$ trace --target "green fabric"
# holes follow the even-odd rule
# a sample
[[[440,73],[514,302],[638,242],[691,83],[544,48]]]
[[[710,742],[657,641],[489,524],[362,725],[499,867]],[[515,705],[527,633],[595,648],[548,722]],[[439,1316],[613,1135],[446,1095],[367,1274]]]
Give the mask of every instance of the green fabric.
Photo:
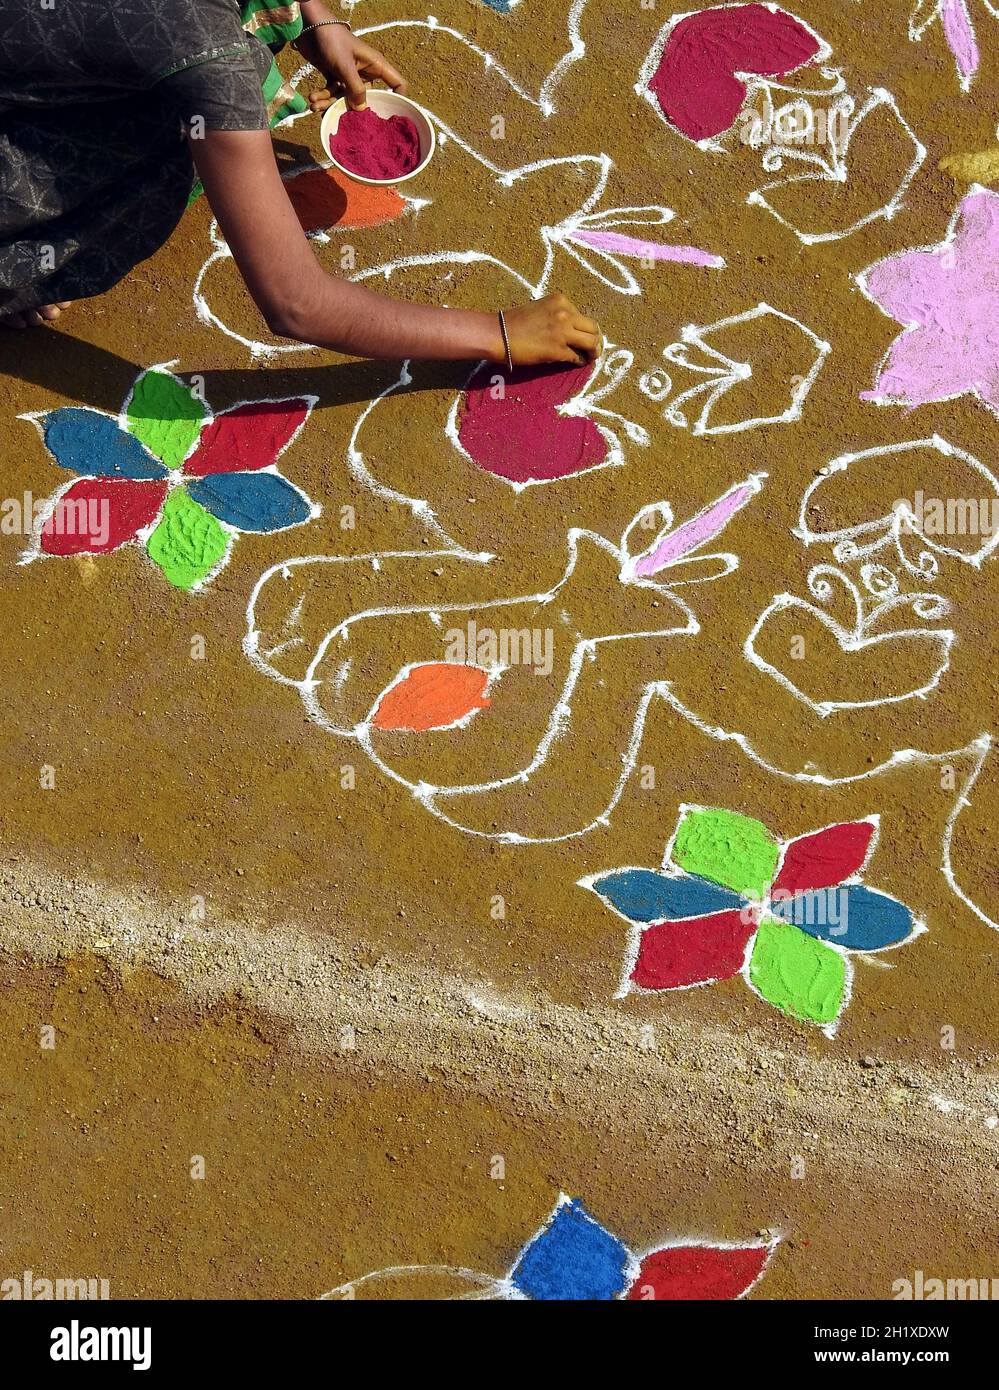
[[[269,124],[272,129],[290,115],[303,113],[308,110],[308,103],[299,93],[295,92],[275,110],[271,112],[271,104],[285,80],[276,63],[272,61],[271,69],[263,84],[263,97],[269,113]]]
[[[292,41],[299,36],[304,26],[300,13],[291,23],[281,22],[278,18],[254,29],[255,36],[267,45],[284,44]],[[291,7],[283,0],[247,0],[241,6],[241,19],[244,26],[248,25],[254,16],[270,12],[285,11]]]

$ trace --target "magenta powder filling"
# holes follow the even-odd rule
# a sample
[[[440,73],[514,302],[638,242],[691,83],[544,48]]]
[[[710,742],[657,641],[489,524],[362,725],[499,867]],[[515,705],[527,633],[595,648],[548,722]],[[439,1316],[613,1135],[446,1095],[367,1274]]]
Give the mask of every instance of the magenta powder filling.
[[[557,409],[581,392],[593,372],[592,364],[576,368],[558,366],[518,369],[508,378],[498,367],[488,364],[478,371],[467,388],[458,430],[459,442],[479,467],[513,482],[545,481],[568,476],[602,463],[608,454],[607,440],[594,423],[583,415],[562,415]],[[503,380],[502,391],[496,387],[497,377]]]
[[[407,117],[398,114],[384,119],[369,107],[359,111],[347,110],[340,119],[337,130],[330,143],[331,154],[343,168],[362,177],[382,181],[393,180],[412,172],[421,162],[420,138],[416,125]]]

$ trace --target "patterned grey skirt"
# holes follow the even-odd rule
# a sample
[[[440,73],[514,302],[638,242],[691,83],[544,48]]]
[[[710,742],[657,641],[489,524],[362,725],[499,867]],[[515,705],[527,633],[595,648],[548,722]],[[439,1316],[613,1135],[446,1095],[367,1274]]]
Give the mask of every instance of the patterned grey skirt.
[[[0,115],[0,313],[15,312],[54,302],[90,297],[108,290],[141,261],[153,254],[172,234],[188,202],[194,177],[190,153],[172,107],[155,98],[10,112]]]

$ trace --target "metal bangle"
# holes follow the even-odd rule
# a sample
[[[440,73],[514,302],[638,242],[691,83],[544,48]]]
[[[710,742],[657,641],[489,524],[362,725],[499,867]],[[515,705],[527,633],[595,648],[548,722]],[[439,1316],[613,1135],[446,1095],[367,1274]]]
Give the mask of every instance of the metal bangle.
[[[506,356],[506,362],[508,373],[512,376],[514,372],[514,367],[508,331],[505,320],[505,311],[499,310],[498,315]]]
[[[307,26],[303,29],[293,42],[295,45],[302,37],[320,27],[334,25],[340,25],[347,28],[352,32],[350,24],[346,21],[335,19],[327,19],[329,20],[319,21]]]

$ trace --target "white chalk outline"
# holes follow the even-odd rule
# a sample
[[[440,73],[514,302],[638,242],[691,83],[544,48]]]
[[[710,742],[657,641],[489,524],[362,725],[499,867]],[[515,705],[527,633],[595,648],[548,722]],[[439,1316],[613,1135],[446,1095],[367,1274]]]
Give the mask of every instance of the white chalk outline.
[[[763,207],[783,226],[793,232],[804,245],[813,245],[842,240],[878,219],[892,220],[902,207],[912,181],[925,160],[927,151],[903,116],[894,96],[886,88],[872,88],[859,111],[855,111],[855,98],[845,94],[834,104],[834,109],[841,110],[848,119],[843,141],[831,144],[828,164],[817,154],[812,160],[819,165],[819,172],[809,172],[772,181],[751,192],[746,199],[747,204]],[[889,108],[914,149],[914,157],[889,201],[840,230],[817,233],[804,231],[774,208],[766,195],[797,183],[812,182],[847,183],[849,176],[848,154],[851,140],[862,123],[881,105]],[[772,146],[762,158],[766,172],[775,172],[782,168],[782,161],[787,158],[804,158],[803,154],[788,146]]]
[[[872,779],[899,766],[949,764],[961,756],[975,756],[973,766],[956,797],[945,826],[941,854],[941,871],[951,891],[980,921],[999,931],[999,922],[988,915],[958,883],[953,867],[951,853],[954,830],[992,747],[992,737],[987,731],[959,748],[933,753],[909,748],[894,751],[887,759],[860,772],[832,778],[819,771],[793,771],[779,767],[761,755],[746,735],[711,724],[685,705],[674,693],[668,679],[649,682],[639,700],[627,748],[622,757],[622,770],[602,813],[580,828],[560,835],[531,837],[508,831],[492,832],[464,826],[441,811],[426,794],[388,769],[385,774],[407,788],[430,813],[452,827],[476,837],[510,843],[547,844],[574,840],[601,826],[608,825],[636,765],[649,708],[657,698],[701,734],[722,743],[734,743],[745,757],[768,773],[790,782],[834,788]],[[288,560],[265,571],[254,585],[247,608],[247,627],[243,642],[244,653],[259,672],[275,682],[297,689],[304,701],[310,687],[310,674],[303,680],[290,679],[271,666],[259,649],[261,635],[254,625],[255,603],[265,584],[278,573],[288,577],[293,567],[310,564],[366,563],[377,569],[382,558],[436,559],[460,558],[471,563],[483,563],[482,557],[450,550],[393,552],[351,557],[304,557]],[[467,604],[451,606],[456,610],[489,606]],[[331,727],[326,731],[348,736],[351,731]],[[438,611],[427,606],[418,611]]]
[[[177,487],[198,481],[197,476],[184,474],[183,465],[199,449],[202,435],[219,418],[248,405],[282,405],[292,400],[304,402],[306,415],[278,452],[271,464],[251,472],[276,474],[303,499],[309,509],[309,518],[264,532],[244,531],[212,516],[229,540],[225,554],[203,578],[181,592],[192,593],[205,590],[229,564],[237,537],[252,535],[275,535],[306,524],[321,515],[322,508],[278,469],[278,462],[305,428],[319,397],[303,393],[292,397],[241,400],[217,413],[203,399],[204,418],[198,435],[176,468],[170,469],[143,444],[144,450],[165,469],[160,477],[124,481],[166,485],[167,493],[154,521],[111,552],[79,552],[95,558],[134,547],[141,551],[147,563],[160,575],[160,569],[148,554],[146,543],[160,523],[162,512],[170,495]],[[26,566],[38,560],[58,560],[72,557],[48,554],[41,547],[42,532],[65,494],[81,480],[115,482],[115,475],[77,474],[51,494],[35,519],[29,545],[17,560],[18,566]],[[180,359],[173,359],[141,370],[133,381],[117,416],[90,406],[56,407],[85,411],[114,421],[121,432],[133,439],[138,439],[128,427],[128,413],[138,382],[151,372],[171,377],[185,392],[191,389],[172,370]],[[45,441],[45,421],[56,410],[42,410],[21,414],[17,418],[33,424],[56,467],[62,468]]]
[[[757,933],[771,903],[770,890],[758,901],[737,890],[728,888],[729,892],[742,899],[743,907],[733,906],[668,920],[681,928],[685,922],[729,914],[734,911],[754,913],[756,928],[747,940],[741,967],[737,972],[754,994],[770,1007],[798,1022],[817,1027],[829,1038],[833,1038],[851,1001],[854,975],[853,955],[870,958],[906,945],[928,930],[924,920],[916,917],[906,903],[879,888],[870,888],[871,892],[898,904],[909,914],[912,926],[907,935],[899,941],[871,949],[844,946],[823,936],[813,938],[837,952],[844,959],[844,993],[836,1019],[825,1024],[783,1010],[759,991],[751,979],[750,966]],[[660,923],[635,921],[620,910],[595,884],[607,876],[633,871],[648,872],[647,866],[627,865],[591,873],[577,880],[577,885],[594,893],[607,909],[627,924],[628,929],[620,982],[614,998],[623,999],[629,994],[656,995],[677,993],[718,983],[723,977],[710,977],[687,984],[660,988],[649,988],[637,984],[631,977],[638,959],[643,934]],[[786,839],[770,834],[778,845],[778,855],[770,887],[779,877],[789,848],[799,840],[806,839],[843,824],[869,823],[873,828],[861,865],[832,888],[864,885],[863,878],[880,838],[881,812],[845,821],[836,821]],[[687,813],[723,809],[737,815],[746,814],[726,807],[710,807],[693,803],[680,803],[675,826],[666,844],[658,874],[672,880],[688,880],[693,876],[672,861],[672,853],[676,838]],[[782,922],[772,911],[770,916]]]
[[[766,1249],[767,1253],[758,1275],[736,1296],[740,1301],[753,1290],[765,1274],[776,1249],[784,1237],[783,1233],[774,1233],[770,1239],[745,1242],[721,1242],[695,1237],[676,1238],[636,1254],[586,1209],[581,1200],[560,1192],[555,1206],[540,1227],[520,1248],[507,1274],[500,1278],[464,1267],[435,1264],[394,1266],[372,1272],[333,1288],[321,1295],[319,1301],[339,1299],[350,1301],[354,1299],[354,1291],[369,1282],[377,1282],[394,1277],[416,1275],[449,1277],[464,1280],[476,1286],[473,1290],[444,1301],[491,1299],[510,1301],[534,1301],[515,1286],[514,1275],[529,1248],[548,1231],[562,1208],[578,1203],[581,1215],[605,1234],[620,1242],[628,1257],[625,1267],[626,1286],[611,1301],[624,1301],[638,1279],[643,1262],[652,1256],[669,1250],[694,1247],[738,1251]]]
[[[651,373],[645,373],[639,382],[639,389],[651,399],[666,399],[664,418],[677,428],[689,428],[684,408],[699,396],[704,395],[703,406],[697,419],[689,427],[694,436],[736,433],[762,425],[795,422],[801,417],[804,404],[832,347],[796,318],[762,301],[752,309],[705,324],[686,324],[680,330],[680,339],[667,345],[661,354],[668,362],[708,378],[681,392],[671,400],[667,399],[672,381],[664,396],[657,396],[658,387],[653,387]],[[735,325],[755,320],[766,315],[772,315],[798,328],[813,344],[817,354],[807,373],[798,378],[789,407],[779,415],[754,417],[744,421],[714,426],[707,423],[718,400],[739,382],[753,378],[753,365],[730,358],[706,340],[706,336]],[[688,351],[691,346],[717,365],[704,365],[691,362]]]
[[[862,294],[889,321],[901,327],[877,364],[874,385],[875,390],[896,345],[910,334],[925,331],[925,326],[917,321],[903,323],[887,311],[869,288],[867,278],[872,271],[889,261],[900,261],[911,255],[927,254],[934,255],[948,250],[956,241],[958,224],[961,220],[965,205],[973,199],[983,196],[995,200],[999,205],[999,193],[975,182],[960,199],[951,216],[946,233],[941,241],[927,245],[903,249],[873,263],[853,277]],[[978,400],[995,418],[999,418],[999,406],[993,404],[983,397],[977,386],[969,385],[966,389],[934,398],[932,402],[916,402],[905,396],[882,395],[867,397],[868,403],[881,407],[901,405],[913,408],[923,404],[938,403],[959,399],[967,394]]]
[[[921,451],[933,451],[944,457],[958,459],[989,484],[995,497],[999,498],[999,479],[977,458],[935,435],[844,454],[830,461],[805,490],[793,534],[807,546],[829,544],[838,562],[864,561],[860,575],[869,599],[843,569],[826,563],[814,566],[806,577],[810,593],[823,604],[833,596],[833,581],[841,584],[853,602],[854,628],[845,627],[819,608],[797,595],[780,593],[761,611],[744,643],[743,652],[749,663],[767,674],[823,718],[839,709],[873,707],[929,696],[949,669],[951,649],[957,635],[953,628],[910,627],[881,633],[871,632],[886,614],[908,607],[924,622],[937,621],[951,612],[948,598],[933,591],[901,592],[895,574],[873,558],[891,548],[905,570],[919,581],[934,581],[940,569],[933,551],[979,569],[999,544],[999,533],[990,534],[976,552],[969,554],[925,535],[908,499],[896,499],[891,512],[878,518],[820,533],[811,530],[807,517],[814,497],[831,475],[847,471],[854,462]],[[902,638],[921,638],[939,645],[941,658],[933,676],[922,685],[895,695],[857,701],[814,701],[785,673],[765,660],[756,650],[756,640],[764,625],[777,613],[795,607],[822,623],[834,636],[845,654]],[[917,564],[909,559],[901,538],[916,535],[929,549],[920,553]]]
[[[478,45],[461,31],[441,23],[435,16],[429,14],[426,20],[394,20],[355,30],[356,35],[365,38],[395,28],[425,28],[445,33],[465,44],[481,58],[486,67],[498,73],[520,97],[539,109],[546,118],[557,111],[552,95],[562,80],[566,70],[585,55],[585,44],[580,35],[580,22],[588,0],[573,0],[567,19],[568,50],[560,57],[543,81],[537,96],[530,94],[493,55]]]
[[[901,544],[902,534],[915,535],[934,552],[942,554],[978,569],[999,545],[999,533],[994,533],[972,554],[946,545],[924,534],[918,518],[906,499],[897,499],[892,512],[876,519],[826,532],[813,532],[808,523],[807,516],[813,497],[830,475],[847,470],[853,463],[868,459],[920,450],[932,450],[947,458],[956,458],[982,477],[991,488],[995,497],[999,499],[999,478],[975,456],[951,444],[937,433],[928,437],[879,446],[839,455],[824,466],[819,475],[805,490],[799,512],[799,521],[792,533],[807,546],[819,543],[833,544],[836,559],[868,558],[879,553],[886,547],[893,547],[903,567],[918,580],[934,579],[939,568],[933,555],[921,555],[919,564],[913,566]],[[857,538],[875,536],[873,542],[857,545]]]
[[[871,635],[871,630],[885,614],[903,607],[911,607],[918,617],[929,619],[943,617],[949,610],[949,601],[936,593],[892,593],[872,606],[865,604],[858,587],[843,571],[834,566],[822,564],[813,567],[807,578],[809,590],[822,601],[832,597],[832,578],[841,582],[854,601],[855,624],[853,629],[846,628],[829,614],[800,597],[786,592],[776,595],[758,616],[743,646],[743,654],[750,664],[773,678],[791,694],[823,719],[838,710],[877,707],[925,697],[936,688],[950,665],[950,651],[957,635],[952,628],[901,628]],[[902,639],[921,639],[940,648],[940,659],[934,673],[924,684],[897,694],[857,700],[813,700],[783,672],[766,661],[756,650],[756,640],[763,626],[776,614],[790,608],[798,609],[821,623],[835,638],[842,652],[848,655]]]

